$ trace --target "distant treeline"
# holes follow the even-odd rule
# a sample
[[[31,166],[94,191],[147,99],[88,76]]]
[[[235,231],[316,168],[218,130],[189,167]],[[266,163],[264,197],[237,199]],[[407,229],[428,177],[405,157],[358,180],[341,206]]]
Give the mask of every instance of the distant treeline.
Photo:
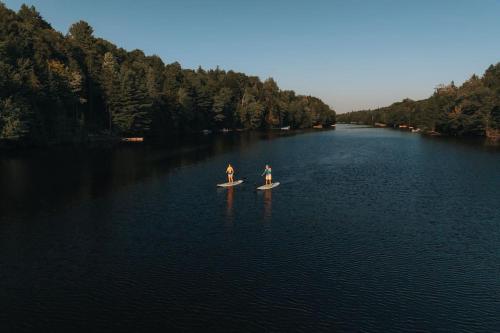
[[[427,99],[416,101],[407,99],[379,109],[358,111],[337,115],[337,121],[350,123],[373,124],[378,123],[393,127],[404,125],[415,127],[427,132],[438,132],[446,135],[457,136],[483,136],[498,137],[500,130],[500,62],[489,67],[481,78],[475,75],[457,88],[454,83],[438,86],[432,96]]]
[[[164,64],[158,56],[146,56],[140,49],[129,52],[103,39],[94,37],[92,27],[83,21],[73,24],[66,36],[56,31],[40,15],[34,8],[23,5],[17,13],[9,9],[0,1],[0,139],[43,145],[56,143],[79,142],[93,135],[114,135],[162,137],[172,134],[225,128],[264,129],[288,125],[294,128],[306,128],[318,124],[328,125],[335,122],[335,112],[319,99],[314,97],[297,95],[292,91],[280,90],[272,78],[262,81],[257,77],[225,70],[182,69],[179,63]]]

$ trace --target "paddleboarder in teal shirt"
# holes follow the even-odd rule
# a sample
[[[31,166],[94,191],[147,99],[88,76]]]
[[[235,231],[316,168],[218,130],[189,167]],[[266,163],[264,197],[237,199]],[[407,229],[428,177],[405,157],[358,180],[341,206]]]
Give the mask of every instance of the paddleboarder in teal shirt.
[[[272,170],[270,166],[266,164],[265,169],[261,176],[264,176],[265,174],[265,185],[271,185],[272,183]]]

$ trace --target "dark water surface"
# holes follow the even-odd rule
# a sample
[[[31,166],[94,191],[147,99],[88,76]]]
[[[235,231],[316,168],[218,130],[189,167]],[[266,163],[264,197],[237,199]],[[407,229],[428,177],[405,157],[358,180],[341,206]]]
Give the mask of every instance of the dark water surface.
[[[336,130],[273,138],[252,134],[201,138],[199,142],[167,149],[163,147],[126,146],[115,149],[66,150],[1,155],[0,162],[0,328],[3,333],[21,330],[46,331],[118,331],[168,328],[172,331],[373,331],[492,332],[500,329],[500,151],[475,145],[467,145],[390,130],[340,126]],[[283,185],[265,193],[254,190],[262,181],[260,174],[266,161],[272,164],[274,178]],[[244,177],[245,183],[231,190],[217,189],[214,184],[224,181],[224,170],[229,161],[236,167],[236,178]]]

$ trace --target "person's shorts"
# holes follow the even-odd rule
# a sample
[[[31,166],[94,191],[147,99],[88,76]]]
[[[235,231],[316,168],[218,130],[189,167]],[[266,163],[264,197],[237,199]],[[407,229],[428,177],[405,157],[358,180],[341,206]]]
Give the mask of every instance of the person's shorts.
[[[267,174],[265,177],[266,180],[271,180],[272,179],[272,175],[271,174]]]

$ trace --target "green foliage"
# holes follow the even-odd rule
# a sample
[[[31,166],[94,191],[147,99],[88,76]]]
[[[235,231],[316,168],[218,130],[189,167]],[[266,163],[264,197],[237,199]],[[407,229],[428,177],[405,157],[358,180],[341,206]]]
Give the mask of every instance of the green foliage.
[[[393,104],[389,106],[373,110],[366,110],[346,113],[336,116],[339,122],[369,124],[382,123],[393,128],[402,125],[417,127],[425,131],[436,131],[447,135],[458,136],[482,136],[487,135],[488,131],[500,129],[500,63],[489,67],[481,78],[474,75],[461,86],[457,88],[453,82],[449,85],[442,85],[436,88],[435,93],[427,99],[416,101],[408,99]]]
[[[214,96],[213,107],[214,121],[220,124],[226,122],[231,119],[231,114],[232,104],[231,106],[232,98],[232,92],[228,87],[224,87]]]
[[[70,38],[75,40],[79,44],[85,47],[87,50],[91,48],[94,40],[93,33],[93,29],[87,22],[83,21],[79,21],[71,25],[69,29],[69,34]]]
[[[202,129],[236,128],[263,129],[289,125],[296,128],[309,127],[316,124],[328,124],[335,121],[335,112],[315,97],[297,96],[293,91],[281,91],[273,79],[268,79],[263,82],[257,77],[220,69],[206,70],[200,67],[196,70],[184,69],[177,63],[166,64],[157,56],[147,56],[140,50],[126,51],[105,40],[94,36],[93,28],[86,22],[80,21],[70,26],[67,36],[55,31],[34,8],[23,5],[17,13],[0,4],[0,139],[21,140],[40,145],[80,141],[92,134],[167,136],[174,133],[198,131]]]
[[[112,114],[112,120],[118,130],[123,133],[130,134],[138,133],[141,134],[147,133],[150,129],[152,119],[151,110],[152,103],[149,100],[145,82],[143,81],[144,77],[140,77],[137,72],[130,69],[124,68],[122,73],[120,82],[121,86],[120,101],[116,109]]]
[[[25,140],[30,132],[30,128],[32,125],[32,113],[27,105],[21,102],[15,101],[10,98],[4,101],[0,101],[0,139],[17,140]]]

